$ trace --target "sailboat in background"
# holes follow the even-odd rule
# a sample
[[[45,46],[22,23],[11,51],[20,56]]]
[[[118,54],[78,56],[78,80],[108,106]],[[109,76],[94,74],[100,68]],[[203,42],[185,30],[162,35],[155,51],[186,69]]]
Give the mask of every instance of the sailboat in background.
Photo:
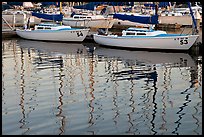
[[[161,49],[182,50],[188,50],[195,42],[199,36],[200,35],[193,35],[195,34],[190,35],[186,34],[168,34],[164,31],[154,30],[152,28],[148,29],[142,28],[134,28],[132,27],[122,31],[122,36],[110,34],[109,35],[99,34],[94,34],[93,36],[96,43],[103,45],[115,47],[131,48],[152,49]],[[117,18],[130,21],[149,24],[158,24],[158,15],[154,15],[149,17],[135,16],[116,14],[114,14],[114,18]],[[191,15],[194,21],[195,30],[196,29],[197,29],[196,23],[192,13]],[[189,9],[190,7],[190,3],[188,3],[189,5]]]
[[[112,27],[114,23],[114,19],[111,17],[106,17],[102,15],[99,15],[94,12],[95,10],[96,9],[95,7],[99,4],[103,4],[100,2],[91,2],[85,5],[78,6],[74,6],[73,8],[78,9],[82,9],[92,11],[94,11],[90,13],[85,12],[85,11],[79,14],[77,14],[73,13],[71,17],[69,17],[63,18],[63,21],[62,21],[64,25],[68,25],[74,27],[80,27],[97,28],[112,28]]]

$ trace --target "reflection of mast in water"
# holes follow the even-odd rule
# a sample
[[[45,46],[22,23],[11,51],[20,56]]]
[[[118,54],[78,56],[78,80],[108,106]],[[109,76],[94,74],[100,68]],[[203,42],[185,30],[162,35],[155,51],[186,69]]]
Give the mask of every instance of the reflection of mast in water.
[[[92,103],[95,98],[93,93],[94,89],[93,86],[95,82],[94,81],[93,71],[94,72],[93,68],[94,70],[93,65],[93,61],[94,63],[93,59],[93,55],[92,53],[90,58],[92,59],[89,59],[89,81],[90,81],[89,85],[91,98],[89,103],[89,107],[91,108],[90,112],[89,121],[88,121],[90,125],[89,127],[91,127],[94,123],[93,119],[94,105],[93,107]],[[95,134],[94,131],[89,131],[87,132],[93,132],[91,133]]]
[[[198,135],[200,135],[199,130],[198,132],[195,130],[198,130],[200,126],[200,122],[198,118],[195,116],[200,115],[198,114],[203,112],[202,111],[201,109],[201,112],[199,112],[199,108],[202,109],[202,102],[202,96],[200,92],[196,92],[200,84],[201,87],[200,81],[201,83],[202,81],[202,64],[198,64],[200,63],[198,61],[197,66],[198,72],[197,70],[198,74],[198,84],[195,85],[195,89],[194,92],[198,93],[198,96],[200,100],[201,101],[197,103],[195,107],[194,105],[195,111],[194,115],[193,113],[192,116],[196,121],[195,124],[198,126],[192,131],[194,132]],[[201,124],[202,126],[202,122],[201,120]]]
[[[26,120],[25,122],[26,115],[25,117],[25,112],[24,99],[25,101],[24,96],[24,91],[25,93],[24,89],[25,85],[23,84],[25,84],[24,75],[25,70],[24,69],[24,56],[23,58],[24,53],[22,47],[21,50],[21,62],[22,66],[21,64],[21,70],[22,70],[20,79],[21,79],[20,85],[21,89],[20,97],[21,95],[20,100],[20,104],[19,105],[21,106],[22,116],[23,114],[22,120],[21,118],[19,122],[23,124],[19,127],[21,128],[25,128]],[[27,129],[28,130],[23,133],[27,132],[30,128],[27,128]]]
[[[149,118],[151,103],[152,105],[151,98],[151,94],[152,90],[149,85],[149,84],[151,81],[151,80],[148,76],[146,81],[145,82],[147,83],[143,84],[146,86],[143,87],[145,91],[146,89],[147,93],[144,93],[140,99],[142,100],[143,99],[143,101],[142,101],[143,103],[141,103],[137,104],[145,107],[140,108],[143,110],[143,114],[141,114],[141,115],[138,119],[144,118],[144,120],[143,121],[136,124],[135,127],[139,127],[139,124],[143,124],[143,122],[147,121],[145,120],[150,121],[150,116]],[[144,124],[150,128],[149,126],[151,125],[147,123]],[[138,130],[137,128],[135,132],[136,132],[137,130],[139,135],[140,133]],[[152,78],[154,79],[155,82],[156,80],[156,78]],[[137,114],[139,113],[138,111]]]
[[[194,132],[198,135],[200,135],[200,133],[195,130],[198,130],[200,126],[200,122],[198,118],[196,116],[198,113],[198,109],[200,106],[199,105],[203,106],[202,105],[202,99],[200,102],[199,101],[195,107],[194,105],[195,111],[194,115],[193,113],[192,116],[196,121],[195,124],[198,126],[192,131]]]
[[[63,97],[63,91],[62,93],[63,82],[62,77],[65,75],[62,75],[63,69],[63,64],[60,64],[59,73],[59,79],[60,83],[58,84],[60,84],[59,91],[60,96],[59,97],[59,106],[57,108],[59,111],[59,113],[55,115],[58,117],[60,117],[61,121],[61,125],[60,129],[59,127],[60,131],[59,135],[62,135],[64,133],[65,125],[65,117],[66,116],[62,115],[63,109],[62,110],[63,103],[63,99],[62,101]],[[62,60],[62,57],[59,58]]]
[[[167,67],[165,67],[164,76],[163,84],[164,88],[164,90],[162,92],[162,100],[161,101],[163,106],[162,110],[161,114],[162,112],[162,116],[161,116],[163,123],[162,123],[160,128],[159,129],[167,131],[166,125],[167,121],[165,120],[166,114],[166,106],[165,99],[166,97],[164,93],[167,92],[168,88],[167,89],[168,84],[167,77],[167,71],[168,73],[167,69],[168,71]]]
[[[185,98],[186,102],[184,103],[183,104],[180,108],[179,106],[179,111],[175,114],[178,114],[179,119],[175,122],[174,123],[178,125],[176,127],[173,132],[172,130],[172,133],[175,134],[179,135],[179,133],[177,132],[179,128],[179,127],[181,124],[181,122],[180,122],[184,115],[185,115],[184,111],[183,113],[181,113],[184,109],[184,108],[189,105],[186,105],[192,101],[189,99],[189,97],[190,93],[188,93]],[[186,93],[191,87],[187,89],[184,91],[180,93],[182,94],[186,94]]]
[[[197,64],[198,76],[198,82],[201,83],[202,83],[202,62],[199,62],[199,60]],[[199,84],[200,86],[202,85],[200,84]]]
[[[156,84],[157,81],[155,79],[153,82],[153,86],[154,90],[152,98],[153,107],[152,120],[150,122],[152,126],[151,131],[155,132],[154,133],[153,135],[155,135],[157,132],[154,130],[155,126],[154,120],[156,116],[156,114],[157,110],[156,112],[157,107],[157,103],[155,102],[156,100],[156,95],[158,87],[157,89]],[[154,68],[156,72],[156,67],[154,67]]]
[[[183,117],[186,113],[182,112],[184,113],[180,113],[184,110],[184,108],[188,106],[187,104],[191,102],[191,100],[189,98],[190,94],[191,95],[190,93],[186,93],[188,90],[195,86],[196,86],[196,89],[194,90],[197,90],[198,84],[198,79],[197,66],[194,68],[193,66],[190,70],[191,74],[191,83],[192,83],[190,87],[184,91],[180,93],[182,94],[186,94],[185,99],[186,102],[184,103],[183,104],[180,108],[179,106],[179,111],[175,114],[178,114],[179,119],[175,122],[173,122],[177,124],[177,125],[172,133],[179,135],[179,133],[177,132],[181,124],[181,122],[180,122]]]
[[[200,81],[199,83],[198,71],[198,67],[199,69],[198,63],[194,66],[196,67],[192,67],[190,70],[191,82],[192,83],[191,87],[195,87],[196,89],[194,90],[197,90],[198,87],[201,86]]]
[[[5,76],[4,71],[2,71],[2,104],[4,104],[5,106],[6,102],[4,102],[4,98],[5,94],[4,92],[5,90],[4,81],[3,80]],[[12,45],[10,43],[6,43],[2,42],[2,54],[4,57],[4,53],[6,50],[6,48],[7,44]],[[4,59],[2,59],[2,70],[4,70]],[[9,113],[7,112],[7,108],[5,108],[5,114]],[[12,41],[11,40],[11,42],[12,42]],[[14,47],[14,44],[13,45]],[[13,51],[14,51],[14,50],[13,49]],[[15,68],[14,67],[14,69],[15,69]]]
[[[131,84],[130,91],[130,99],[129,100],[131,103],[129,106],[132,108],[130,113],[126,114],[128,115],[128,121],[130,124],[130,126],[128,130],[128,133],[131,133],[132,132],[134,135],[137,129],[135,131],[131,131],[131,129],[135,127],[133,127],[134,125],[133,124],[134,120],[131,119],[132,114],[135,112],[135,108],[134,105],[135,101],[133,99],[133,93],[134,85],[135,85],[133,81],[134,80],[130,80]]]
[[[68,55],[70,56],[66,56],[66,60],[64,60],[68,62],[65,62],[67,66],[66,67],[68,71],[69,75],[68,73],[69,79],[68,77],[69,82],[68,80],[69,86],[69,91],[72,96],[74,94],[73,90],[74,84],[74,73],[75,75],[74,70],[76,69],[73,70],[72,68],[76,67],[73,65],[72,56],[73,55]]]
[[[119,115],[119,113],[117,101],[118,96],[117,87],[119,86],[117,82],[117,79],[117,78],[118,77],[112,76],[116,78],[113,78],[116,79],[116,80],[114,80],[113,80],[115,84],[114,87],[114,91],[115,95],[113,95],[113,104],[115,107],[114,106],[113,111],[115,111],[115,115],[113,119],[113,120],[116,126],[117,124],[117,120],[116,119]],[[116,61],[116,66],[115,64],[116,68],[116,72],[118,72],[118,61]]]

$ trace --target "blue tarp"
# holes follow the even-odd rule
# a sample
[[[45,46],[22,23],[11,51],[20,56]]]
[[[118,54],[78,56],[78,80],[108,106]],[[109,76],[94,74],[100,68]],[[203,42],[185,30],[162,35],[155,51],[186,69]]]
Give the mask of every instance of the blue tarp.
[[[15,5],[19,6],[23,6],[23,2],[7,2],[7,4],[12,6]]]
[[[45,14],[32,12],[32,16],[36,16],[36,17],[45,19],[50,20],[58,21],[62,21],[63,17],[63,15],[61,14]]]
[[[56,7],[57,3],[58,2],[42,2],[42,6],[46,6],[55,5]]]
[[[10,5],[6,4],[2,4],[2,11],[8,9],[12,9],[12,7]]]
[[[122,20],[127,20],[132,22],[136,22],[146,24],[158,24],[159,23],[158,20],[158,15],[148,16],[137,16],[131,15],[117,14],[113,14],[113,18],[116,18]]]

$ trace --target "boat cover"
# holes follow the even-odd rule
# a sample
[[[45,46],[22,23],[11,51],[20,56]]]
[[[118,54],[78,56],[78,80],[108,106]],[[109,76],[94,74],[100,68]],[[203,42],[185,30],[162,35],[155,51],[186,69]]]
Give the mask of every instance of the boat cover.
[[[36,17],[45,19],[50,20],[58,21],[62,21],[63,17],[63,15],[61,14],[46,14],[40,13],[32,12],[32,16],[36,16]]]
[[[136,22],[146,24],[158,24],[159,23],[158,20],[158,15],[148,16],[136,16],[132,15],[118,14],[113,14],[113,18],[116,18],[122,20],[127,20],[132,22]]]

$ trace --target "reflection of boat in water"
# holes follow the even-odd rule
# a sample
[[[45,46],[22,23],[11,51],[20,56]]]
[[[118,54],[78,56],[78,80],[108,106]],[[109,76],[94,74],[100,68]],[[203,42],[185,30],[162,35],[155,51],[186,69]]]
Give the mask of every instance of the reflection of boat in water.
[[[18,43],[19,46],[25,48],[29,48],[27,49],[31,48],[44,52],[49,53],[51,55],[59,55],[70,54],[74,55],[79,54],[87,54],[87,51],[85,47],[80,43],[74,43],[52,42],[37,41],[29,40],[19,39],[17,43]]]
[[[131,51],[127,50],[113,49],[107,48],[97,47],[95,51],[95,54],[99,56],[103,56],[108,57],[115,58],[126,61],[134,61],[137,63],[141,62],[140,63],[148,65],[172,65],[182,67],[182,66],[186,67],[190,67],[195,66],[195,62],[194,61],[190,55],[186,53],[178,53],[160,52],[141,51]]]
[[[158,74],[157,69],[159,67],[171,68],[175,68],[180,67],[178,68],[185,67],[195,67],[195,63],[191,56],[189,54],[185,53],[173,53],[159,52],[139,51],[133,51],[125,50],[113,49],[107,48],[97,47],[94,53],[99,58],[103,61],[105,60],[109,66],[109,68],[118,68],[114,70],[112,70],[112,73],[114,77],[113,81],[116,80],[137,80],[141,79],[146,78],[150,81],[157,81]]]
[[[35,41],[20,39],[17,42],[18,45],[26,51],[27,51],[29,56],[32,57],[33,64],[35,64],[37,69],[45,69],[56,68],[60,68],[64,66],[66,61],[74,59],[75,60],[80,58],[84,58],[88,53],[87,54],[87,49],[82,44],[78,43],[65,43],[53,42]],[[36,55],[34,55],[30,53],[34,53]]]

